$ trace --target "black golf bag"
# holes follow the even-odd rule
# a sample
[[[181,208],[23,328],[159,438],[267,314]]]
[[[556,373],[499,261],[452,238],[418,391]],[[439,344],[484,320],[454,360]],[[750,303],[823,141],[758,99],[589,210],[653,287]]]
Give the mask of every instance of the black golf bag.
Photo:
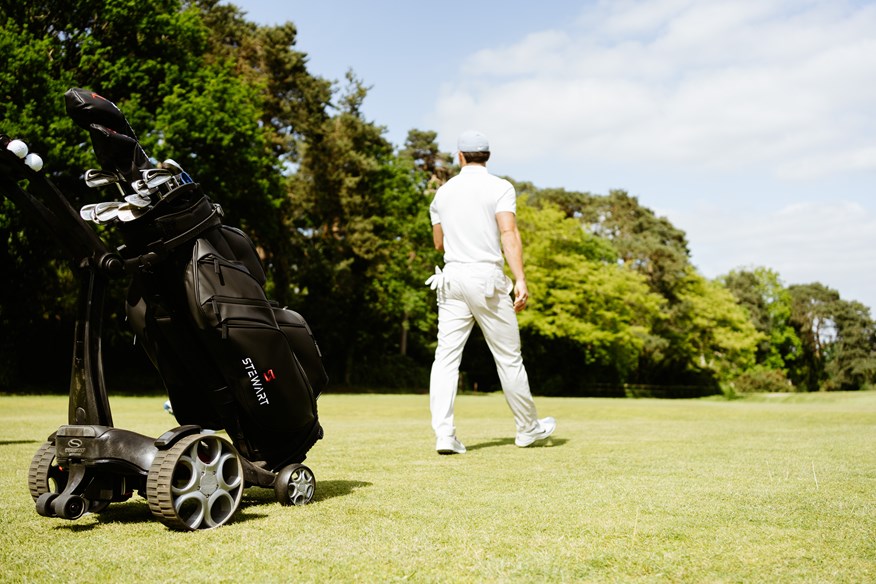
[[[126,199],[138,203],[124,207],[135,212],[112,222],[122,235],[125,245],[118,250],[132,279],[128,293],[127,316],[137,338],[160,375],[179,423],[226,430],[242,456],[271,472],[287,464],[300,462],[323,433],[318,421],[316,399],[328,382],[319,350],[307,323],[300,315],[266,299],[263,287],[266,277],[255,246],[241,230],[221,224],[222,211],[182,169],[170,160],[164,169],[155,169],[141,148],[128,122],[114,104],[88,91],[72,88],[65,96],[69,115],[91,134],[94,149],[103,170],[120,177],[118,184],[131,184]]]

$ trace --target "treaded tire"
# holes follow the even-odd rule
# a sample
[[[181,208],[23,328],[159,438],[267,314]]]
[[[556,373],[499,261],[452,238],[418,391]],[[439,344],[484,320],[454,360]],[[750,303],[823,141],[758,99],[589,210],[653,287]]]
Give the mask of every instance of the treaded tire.
[[[168,449],[159,451],[154,460],[147,475],[147,499],[151,512],[167,526],[173,529],[191,531],[218,527],[229,521],[238,508],[245,485],[243,467],[238,453],[232,444],[220,437],[212,434],[199,434],[185,437]]]
[[[35,502],[39,499],[40,495],[47,493],[60,493],[67,484],[68,473],[60,468],[55,461],[55,445],[51,442],[45,442],[38,449],[31,462],[28,473],[28,485],[31,496]]]

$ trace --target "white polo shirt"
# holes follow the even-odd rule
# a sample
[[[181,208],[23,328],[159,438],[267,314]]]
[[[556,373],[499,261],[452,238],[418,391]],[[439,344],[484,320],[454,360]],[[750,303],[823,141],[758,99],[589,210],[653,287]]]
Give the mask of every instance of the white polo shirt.
[[[504,262],[496,216],[498,212],[511,212],[516,214],[516,195],[513,185],[508,181],[490,174],[484,166],[467,164],[460,173],[439,188],[430,206],[431,224],[441,224],[444,236],[444,264],[457,262],[464,263],[492,263],[502,266]]]

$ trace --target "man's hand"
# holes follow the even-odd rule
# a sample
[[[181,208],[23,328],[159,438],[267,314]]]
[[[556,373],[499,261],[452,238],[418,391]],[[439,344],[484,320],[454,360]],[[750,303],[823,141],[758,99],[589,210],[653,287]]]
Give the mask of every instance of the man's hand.
[[[526,307],[529,295],[527,286],[525,280],[520,279],[515,282],[514,289],[515,292],[514,309],[517,314]]]
[[[425,281],[425,285],[429,285],[432,290],[439,290],[443,288],[444,284],[444,276],[439,266],[435,266],[435,273],[431,276]]]

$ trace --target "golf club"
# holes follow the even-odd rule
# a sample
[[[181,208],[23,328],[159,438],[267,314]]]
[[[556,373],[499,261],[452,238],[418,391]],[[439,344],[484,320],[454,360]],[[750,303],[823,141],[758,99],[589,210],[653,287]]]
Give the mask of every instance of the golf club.
[[[80,214],[81,218],[87,221],[93,221],[93,211],[97,204],[88,204],[83,206],[80,210]]]
[[[93,188],[97,188],[120,182],[121,176],[115,173],[96,169],[88,169],[85,173],[85,182],[88,187]]]
[[[141,208],[148,207],[152,203],[151,199],[147,196],[143,196],[138,192],[137,194],[129,195],[125,197],[125,201],[131,205],[135,207]]]
[[[122,204],[120,201],[110,201],[97,204],[93,211],[94,221],[99,224],[105,224],[111,222],[118,217],[119,208]]]

